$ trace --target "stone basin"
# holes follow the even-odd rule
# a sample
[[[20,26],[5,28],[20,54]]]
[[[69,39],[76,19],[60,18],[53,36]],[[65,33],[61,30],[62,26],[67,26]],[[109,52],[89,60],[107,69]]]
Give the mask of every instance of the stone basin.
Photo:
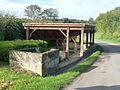
[[[44,52],[41,53],[38,48],[30,48],[26,49],[18,50],[13,50],[9,52],[9,58],[10,66],[13,67],[17,67],[15,66],[22,68],[26,70],[32,71],[32,72],[41,76],[46,76],[55,71],[58,69],[60,60],[59,59],[59,50],[57,49],[52,49],[48,51]]]

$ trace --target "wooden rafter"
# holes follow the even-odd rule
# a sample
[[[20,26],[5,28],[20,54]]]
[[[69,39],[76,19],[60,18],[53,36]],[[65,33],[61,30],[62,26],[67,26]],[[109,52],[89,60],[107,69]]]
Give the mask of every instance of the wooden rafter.
[[[67,28],[65,27],[31,27],[33,26],[29,27],[30,30],[31,29],[44,30],[59,30],[59,29],[63,30],[67,30]],[[76,28],[70,27],[70,30],[81,30],[83,28]],[[24,27],[26,30],[28,27]]]
[[[74,49],[77,49],[77,44],[75,38],[73,37],[72,39],[74,43]]]
[[[40,26],[49,27],[53,26],[56,27],[60,26],[65,27],[77,27],[75,26],[79,27],[83,27],[88,26],[86,27],[90,26],[85,24],[85,23],[23,23],[23,26],[38,26],[36,27]]]
[[[67,35],[60,29],[59,30],[67,39]]]
[[[38,29],[35,29],[30,33],[29,38],[33,35],[32,34]]]

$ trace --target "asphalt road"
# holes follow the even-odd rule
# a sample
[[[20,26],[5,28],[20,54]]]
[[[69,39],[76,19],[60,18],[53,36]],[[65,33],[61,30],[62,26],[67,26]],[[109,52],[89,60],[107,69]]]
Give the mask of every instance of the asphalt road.
[[[73,82],[72,81],[70,85],[69,85],[62,89],[65,90],[120,90],[120,44],[113,44],[101,41],[97,41],[97,42],[101,47],[102,45],[102,47],[104,51],[103,53],[99,58],[94,65],[93,65],[85,72],[81,75],[76,78]]]

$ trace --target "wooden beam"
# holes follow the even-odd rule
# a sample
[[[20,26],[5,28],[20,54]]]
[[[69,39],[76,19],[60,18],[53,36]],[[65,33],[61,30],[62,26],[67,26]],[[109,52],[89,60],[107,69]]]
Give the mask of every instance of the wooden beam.
[[[87,31],[86,33],[86,48],[88,48],[88,39],[89,35]]]
[[[63,50],[64,52],[65,50],[65,46],[66,42],[65,44],[65,39],[63,39],[63,44],[62,42]]]
[[[92,33],[90,31],[90,48],[92,44]]]
[[[83,56],[84,49],[83,45],[84,39],[84,30],[81,30],[80,37],[80,56]]]
[[[67,39],[67,35],[60,29],[59,30]]]
[[[56,46],[58,49],[59,44],[59,40],[56,40]]]
[[[66,31],[67,32],[66,43],[66,59],[69,59],[69,26]]]
[[[31,38],[32,34],[37,30],[35,29],[30,33],[29,38]]]
[[[30,26],[29,29],[33,29],[42,30],[61,30],[59,29],[63,30],[67,30],[67,28],[65,27],[36,27]],[[84,28],[72,28],[72,27],[68,30],[82,30]],[[27,29],[29,27],[24,27],[24,29]]]
[[[49,27],[52,26],[56,26],[69,27],[77,27],[75,26],[79,27],[83,27],[88,26],[84,23],[23,23],[23,26],[38,26],[36,27],[41,26]]]
[[[77,43],[75,39],[73,37],[72,39],[74,43],[74,50],[76,53],[77,49]]]
[[[79,37],[79,47],[80,49],[81,41],[81,32],[80,30]]]
[[[93,31],[93,38],[92,36],[93,41],[92,39],[92,43],[94,46],[94,42],[95,36],[94,38],[95,33]]]
[[[26,40],[30,39],[29,38],[29,28],[27,28],[26,31]]]

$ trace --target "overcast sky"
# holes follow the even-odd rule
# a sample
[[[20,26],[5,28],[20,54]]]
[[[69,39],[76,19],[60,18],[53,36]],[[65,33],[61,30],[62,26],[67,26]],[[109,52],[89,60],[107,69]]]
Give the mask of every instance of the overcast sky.
[[[120,0],[0,0],[0,11],[3,11],[15,13],[17,17],[24,17],[24,11],[25,7],[32,4],[32,5],[34,4],[38,5],[44,9],[49,8],[54,8],[58,10],[59,12],[59,17],[62,18],[66,17],[70,18],[81,19],[89,19],[89,17],[93,17],[94,19],[101,13],[103,13],[110,10],[114,9],[116,7],[120,7]]]

